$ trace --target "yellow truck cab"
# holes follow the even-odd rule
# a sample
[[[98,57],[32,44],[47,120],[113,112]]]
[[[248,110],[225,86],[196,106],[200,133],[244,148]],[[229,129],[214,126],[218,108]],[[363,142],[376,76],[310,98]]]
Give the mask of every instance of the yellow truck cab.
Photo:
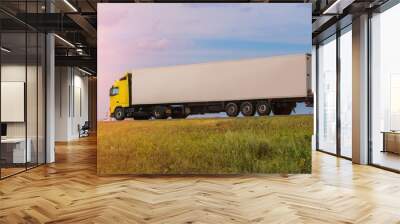
[[[111,88],[110,89],[110,116],[113,117],[124,117],[125,115],[124,108],[128,108],[131,104],[130,90],[131,86],[131,78],[132,74],[131,73],[127,73],[120,79],[115,81]]]

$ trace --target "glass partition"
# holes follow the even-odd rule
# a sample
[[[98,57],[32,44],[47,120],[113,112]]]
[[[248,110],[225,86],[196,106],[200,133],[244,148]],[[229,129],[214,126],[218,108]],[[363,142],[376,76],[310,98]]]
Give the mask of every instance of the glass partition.
[[[341,31],[340,42],[340,102],[340,151],[341,155],[348,158],[352,158],[352,38],[351,25]]]
[[[371,135],[372,145],[371,162],[376,165],[396,170],[400,170],[400,65],[398,56],[400,51],[400,32],[398,32],[398,21],[400,21],[400,5],[397,5],[380,14],[374,15],[371,20],[372,48],[371,52],[372,62],[371,85],[371,111],[370,115],[371,125]]]
[[[1,149],[1,154],[2,168],[1,172],[2,178],[26,170],[26,162],[30,162],[31,152],[27,144],[26,137],[27,132],[25,107],[26,91],[26,73],[27,75],[26,58],[27,54],[26,49],[26,36],[25,32],[5,33],[1,33],[1,45],[2,49],[1,64],[1,122],[2,126]]]
[[[1,95],[0,100],[1,104],[0,107],[1,113],[0,117],[1,125],[0,164],[0,178],[4,178],[37,166],[37,165],[45,163],[45,61],[46,57],[45,48],[46,41],[45,34],[26,24],[17,20],[11,16],[0,12],[0,45],[1,49],[0,66]],[[14,8],[19,13],[29,12],[30,13],[39,13],[43,11],[44,1],[9,1],[0,3],[2,7]]]
[[[37,133],[38,131],[38,106],[37,108],[38,102],[38,90],[37,86],[38,72],[38,47],[37,49],[38,41],[38,36],[36,32],[30,32],[30,30],[27,34],[27,96],[26,100],[27,108],[26,106],[27,116],[27,141],[28,145],[27,150],[31,151],[30,155],[31,157],[30,161],[27,164],[28,168],[33,167],[37,165],[38,151],[37,153],[38,145]]]
[[[336,36],[334,35],[319,45],[318,52],[318,125],[318,149],[327,152],[336,154],[336,74]]]

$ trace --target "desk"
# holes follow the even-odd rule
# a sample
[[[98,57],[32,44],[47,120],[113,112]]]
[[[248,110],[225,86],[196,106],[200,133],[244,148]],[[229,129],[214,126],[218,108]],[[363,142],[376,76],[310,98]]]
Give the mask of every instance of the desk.
[[[4,139],[1,139],[2,150],[1,154],[2,158],[6,160],[6,163],[11,163],[18,164],[22,163],[31,162],[31,148],[32,140],[28,138],[25,143],[25,138],[8,138]],[[25,152],[25,148],[26,142],[27,142],[28,143]]]
[[[383,136],[383,151],[381,152],[390,152],[398,154],[400,154],[400,131],[385,131],[387,132],[382,132]]]

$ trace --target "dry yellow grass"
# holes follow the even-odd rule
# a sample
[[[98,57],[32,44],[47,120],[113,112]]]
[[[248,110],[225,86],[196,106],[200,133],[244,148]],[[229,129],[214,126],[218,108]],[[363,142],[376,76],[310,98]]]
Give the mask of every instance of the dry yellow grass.
[[[312,116],[274,116],[267,117],[225,118],[197,119],[162,120],[136,121],[132,120],[107,122],[98,122],[98,174],[105,174],[226,174],[249,173],[311,173],[311,154]]]

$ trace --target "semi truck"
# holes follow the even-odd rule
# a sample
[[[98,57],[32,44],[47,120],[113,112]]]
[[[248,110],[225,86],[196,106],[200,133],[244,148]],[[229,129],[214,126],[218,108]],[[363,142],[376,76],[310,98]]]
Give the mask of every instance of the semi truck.
[[[110,90],[110,115],[117,120],[123,120],[127,118],[133,118],[137,120],[150,119],[185,118],[189,115],[224,112],[230,117],[235,117],[241,114],[245,116],[253,116],[257,114],[261,116],[267,116],[272,112],[276,115],[289,115],[294,109],[297,102],[305,102],[308,106],[312,105],[313,99],[311,89],[311,56],[307,54],[288,55],[227,61],[139,69],[127,73],[121,78],[115,81]]]

